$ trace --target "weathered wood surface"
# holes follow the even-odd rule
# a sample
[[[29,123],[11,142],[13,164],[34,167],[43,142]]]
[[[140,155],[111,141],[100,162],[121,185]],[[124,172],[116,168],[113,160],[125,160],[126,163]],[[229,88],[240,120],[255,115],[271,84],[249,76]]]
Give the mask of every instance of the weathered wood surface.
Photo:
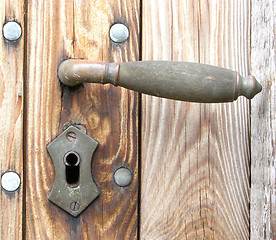
[[[71,1],[36,1],[30,0],[28,4],[28,20],[27,58],[28,70],[27,81],[26,142],[27,146],[26,197],[26,239],[135,239],[137,235],[138,211],[138,157],[138,95],[119,88],[89,84],[70,90],[60,84],[57,78],[57,67],[65,58],[81,58],[99,61],[124,61],[137,60],[139,56],[139,14],[140,10],[139,1]],[[53,164],[46,151],[46,146],[62,132],[63,127],[68,124],[82,124],[87,130],[87,134],[99,142],[99,146],[92,160],[92,170],[95,181],[101,192],[100,196],[77,218],[72,217],[48,201],[47,197],[53,184],[54,174]],[[109,28],[115,22],[122,22],[129,26],[130,34],[129,40],[122,44],[113,44],[109,39]],[[126,166],[132,170],[134,174],[133,182],[130,187],[122,189],[113,183],[113,173],[119,166]]]
[[[252,0],[251,35],[251,72],[262,84],[263,88],[262,93],[257,96],[251,103],[251,149],[252,153],[251,170],[251,219],[251,240],[258,240],[264,239],[268,240],[276,238],[276,202],[275,189],[276,185],[275,170],[275,166],[276,160],[275,156],[276,142],[275,136],[276,132],[276,87],[275,83],[276,69],[275,49],[276,39],[276,2],[273,0]]]
[[[143,95],[142,101],[141,198],[141,239],[249,239],[249,183],[250,169],[249,165],[250,153],[249,102],[243,98],[239,99],[236,103],[224,104],[198,104],[184,103],[155,98]],[[142,60],[156,59],[193,61],[212,64],[240,71],[243,76],[248,74],[249,39],[250,1],[193,1],[161,1],[143,1],[142,50]]]
[[[15,44],[4,40],[2,33],[2,26],[8,21],[18,21],[24,29],[24,1],[16,1],[0,0],[0,24],[1,28],[0,45],[0,117],[1,126],[0,129],[0,149],[1,153],[0,160],[0,175],[7,171],[15,171],[21,176],[21,184],[23,181],[23,76],[24,48],[24,35]],[[0,192],[0,239],[22,239],[22,229],[23,193],[23,185],[14,193],[7,193],[2,189]]]

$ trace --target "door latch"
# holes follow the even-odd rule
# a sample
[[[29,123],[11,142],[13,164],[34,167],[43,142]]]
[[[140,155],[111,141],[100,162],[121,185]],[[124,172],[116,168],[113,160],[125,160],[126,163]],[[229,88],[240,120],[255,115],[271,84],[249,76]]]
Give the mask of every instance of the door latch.
[[[204,64],[172,61],[144,61],[116,63],[93,62],[86,60],[69,59],[61,63],[58,72],[58,76],[61,82],[68,86],[75,86],[81,83],[91,82],[92,83],[111,84],[154,96],[184,101],[209,103],[232,102],[242,95],[250,99],[262,90],[262,87],[253,76],[242,77],[239,73],[231,70]]]
[[[59,136],[46,147],[54,164],[55,170],[55,178],[53,186],[48,198],[52,202],[75,217],[87,208],[89,204],[96,199],[100,192],[92,177],[91,164],[92,157],[99,143],[93,139],[74,126],[70,126]]]

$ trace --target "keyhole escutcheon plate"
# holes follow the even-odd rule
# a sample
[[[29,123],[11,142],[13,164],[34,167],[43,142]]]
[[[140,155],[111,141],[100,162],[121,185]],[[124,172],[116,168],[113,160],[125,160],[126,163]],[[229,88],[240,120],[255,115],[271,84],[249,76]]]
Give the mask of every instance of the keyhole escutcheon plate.
[[[91,168],[92,157],[99,143],[87,135],[74,126],[70,126],[59,136],[46,147],[54,164],[55,170],[55,178],[53,186],[48,198],[52,202],[70,214],[75,217],[87,208],[89,204],[97,198],[100,192],[93,179]]]

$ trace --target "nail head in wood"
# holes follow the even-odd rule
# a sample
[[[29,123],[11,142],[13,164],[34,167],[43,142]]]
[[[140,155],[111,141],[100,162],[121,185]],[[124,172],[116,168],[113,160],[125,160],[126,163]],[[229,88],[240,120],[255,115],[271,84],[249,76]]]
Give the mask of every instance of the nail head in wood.
[[[3,35],[6,40],[11,41],[16,41],[21,37],[22,33],[22,29],[19,23],[18,23],[14,21],[10,21],[10,22],[5,23],[3,27]]]
[[[133,178],[132,173],[128,168],[122,167],[118,169],[117,169],[115,173],[114,174],[114,180],[117,185],[121,187],[126,187],[130,185],[131,183]]]
[[[127,26],[121,23],[115,23],[115,24],[111,26],[110,31],[110,37],[113,42],[118,43],[122,43],[126,41],[129,37],[129,30]]]
[[[9,192],[13,192],[17,190],[19,187],[21,183],[21,181],[20,177],[17,173],[12,171],[8,171],[3,174],[1,178],[1,185],[4,190]]]

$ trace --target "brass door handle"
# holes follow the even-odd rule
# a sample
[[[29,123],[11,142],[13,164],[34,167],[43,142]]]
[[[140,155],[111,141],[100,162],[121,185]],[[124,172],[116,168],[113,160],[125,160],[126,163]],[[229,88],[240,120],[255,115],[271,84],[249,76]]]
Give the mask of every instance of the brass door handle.
[[[86,60],[80,60],[70,59],[62,62],[58,70],[58,76],[61,82],[68,86],[75,86],[81,83],[91,82],[92,83],[100,83],[104,84],[109,83],[143,93],[155,96],[184,101],[209,103],[228,102],[236,100],[238,96],[242,95],[250,99],[262,90],[262,86],[256,80],[253,76],[242,77],[239,73],[226,69],[204,64],[184,62],[164,61],[145,61],[117,63],[108,63],[94,62]]]

